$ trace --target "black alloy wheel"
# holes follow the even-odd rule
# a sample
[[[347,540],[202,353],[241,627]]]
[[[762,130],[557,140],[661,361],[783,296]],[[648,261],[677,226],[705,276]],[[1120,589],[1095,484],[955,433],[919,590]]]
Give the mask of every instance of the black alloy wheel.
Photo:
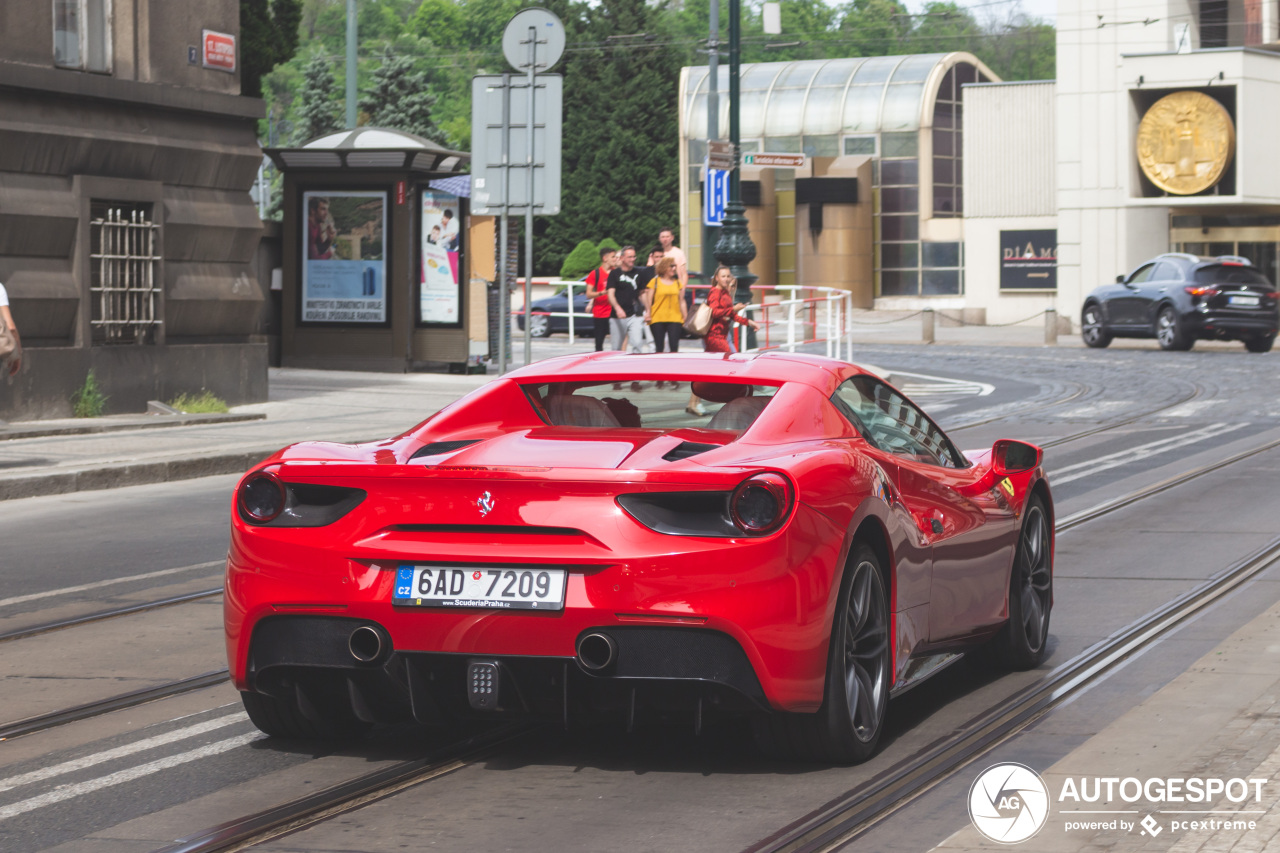
[[[772,713],[755,719],[756,740],[764,752],[776,756],[831,763],[850,764],[864,761],[873,756],[884,728],[892,670],[889,608],[883,573],[875,553],[863,543],[854,546],[842,583],[832,631],[823,704],[816,714]]]
[[[1272,334],[1253,337],[1245,340],[1244,343],[1248,351],[1254,353],[1262,353],[1269,352],[1272,348],[1276,336]]]
[[[1194,341],[1181,326],[1175,309],[1169,304],[1160,309],[1155,322],[1155,335],[1161,348],[1168,351],[1185,351],[1191,349]]]
[[[1089,348],[1105,348],[1113,341],[1113,335],[1107,330],[1100,307],[1096,304],[1090,303],[1083,309],[1081,323],[1083,341]]]
[[[1027,507],[1019,537],[1009,589],[1008,621],[994,641],[998,658],[1007,668],[1025,670],[1037,666],[1043,658],[1047,642],[1052,602],[1052,558],[1048,517],[1041,499],[1033,496]]]

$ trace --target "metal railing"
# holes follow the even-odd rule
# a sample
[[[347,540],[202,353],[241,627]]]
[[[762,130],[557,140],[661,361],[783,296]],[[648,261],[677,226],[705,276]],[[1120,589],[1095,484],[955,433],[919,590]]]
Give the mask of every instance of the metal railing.
[[[801,346],[824,344],[827,357],[850,360],[853,352],[852,294],[838,287],[788,286],[753,286],[763,301],[747,305],[741,313],[757,321],[760,326],[754,347],[748,347],[748,326],[735,324],[735,343],[739,352],[778,350],[794,351]],[[532,311],[531,316],[546,316],[548,324],[553,317],[567,317],[569,339],[574,341],[579,314],[572,310],[574,292],[586,290],[587,282],[580,280],[554,280],[547,283],[558,290],[564,288],[568,311]],[[693,295],[693,307],[704,300],[711,285],[691,284],[687,288]],[[583,313],[590,315],[589,302]],[[522,315],[523,310],[512,313]]]
[[[111,206],[100,216],[91,220],[91,268],[92,324],[95,340],[108,343],[145,342],[153,328],[162,324],[157,311],[159,288],[157,278],[158,261],[158,225],[150,220],[147,210],[137,206]]]

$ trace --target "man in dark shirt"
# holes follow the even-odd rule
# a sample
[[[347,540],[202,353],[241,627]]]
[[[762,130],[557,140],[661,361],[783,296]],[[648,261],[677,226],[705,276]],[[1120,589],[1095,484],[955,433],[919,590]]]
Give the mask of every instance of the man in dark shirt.
[[[621,351],[625,342],[633,353],[643,352],[643,306],[638,300],[640,271],[635,265],[636,253],[634,246],[627,245],[622,248],[619,259],[619,266],[609,274],[607,289],[608,298],[613,310],[611,321],[611,340],[614,351]]]

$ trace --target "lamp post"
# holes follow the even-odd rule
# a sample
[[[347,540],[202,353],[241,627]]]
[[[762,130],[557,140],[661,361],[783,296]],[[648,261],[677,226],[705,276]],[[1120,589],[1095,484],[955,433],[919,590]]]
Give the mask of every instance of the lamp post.
[[[750,287],[758,278],[748,270],[748,263],[756,257],[756,249],[749,235],[745,207],[741,199],[741,177],[740,102],[740,80],[741,0],[729,0],[729,108],[730,140],[734,149],[735,168],[731,171],[729,181],[729,194],[719,240],[716,245],[714,255],[717,261],[728,266],[741,285]]]

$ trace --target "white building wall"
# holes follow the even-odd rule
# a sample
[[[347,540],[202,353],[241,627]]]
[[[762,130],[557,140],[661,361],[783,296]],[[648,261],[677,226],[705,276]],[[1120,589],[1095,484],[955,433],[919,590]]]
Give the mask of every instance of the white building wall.
[[[1137,82],[1123,73],[1122,54],[1171,51],[1174,23],[1191,21],[1194,40],[1196,13],[1185,0],[1060,0],[1057,24],[1057,184],[1059,219],[1058,230],[1058,311],[1074,318],[1088,291],[1147,257],[1169,250],[1167,206],[1132,206],[1129,199],[1130,127],[1135,120],[1127,90]]]

